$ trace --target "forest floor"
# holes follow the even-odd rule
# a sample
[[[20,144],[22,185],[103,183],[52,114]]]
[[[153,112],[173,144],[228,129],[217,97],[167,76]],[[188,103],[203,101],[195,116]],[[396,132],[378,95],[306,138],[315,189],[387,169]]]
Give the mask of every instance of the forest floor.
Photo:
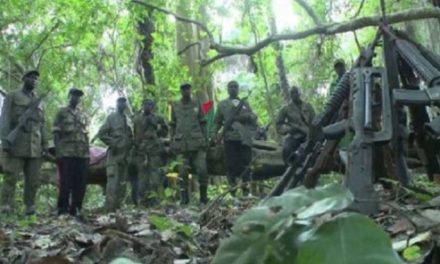
[[[12,217],[0,216],[0,263],[36,263],[40,264],[61,263],[164,263],[179,264],[210,263],[219,245],[220,240],[229,236],[235,219],[245,210],[256,204],[261,199],[256,197],[233,199],[228,195],[219,194],[212,199],[210,204],[203,206],[196,204],[182,207],[173,202],[168,201],[155,208],[135,208],[129,205],[116,213],[103,213],[98,207],[102,205],[102,195],[95,189],[86,201],[88,207],[82,219],[66,216],[57,217],[54,213],[54,201],[47,198],[55,192],[54,187],[46,187],[39,195],[39,202],[47,205],[45,210],[33,217]],[[380,196],[380,213],[371,218],[382,226],[392,239],[394,248],[409,263],[438,263],[429,260],[438,254],[436,246],[437,235],[440,231],[440,197],[434,198],[401,188],[388,191],[378,184],[377,189]],[[438,194],[437,185],[421,181],[422,187]]]

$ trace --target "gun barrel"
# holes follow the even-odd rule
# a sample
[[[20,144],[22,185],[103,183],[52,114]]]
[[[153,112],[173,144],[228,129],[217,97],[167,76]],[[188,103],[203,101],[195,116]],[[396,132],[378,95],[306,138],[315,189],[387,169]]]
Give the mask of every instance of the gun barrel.
[[[440,83],[440,72],[437,68],[433,66],[431,62],[426,59],[418,48],[413,44],[406,40],[400,39],[396,39],[396,47],[399,54],[411,67],[427,84],[430,87]]]

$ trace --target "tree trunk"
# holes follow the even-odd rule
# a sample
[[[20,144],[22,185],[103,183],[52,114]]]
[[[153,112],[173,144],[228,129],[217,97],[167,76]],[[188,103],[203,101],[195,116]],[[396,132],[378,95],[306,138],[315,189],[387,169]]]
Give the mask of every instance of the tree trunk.
[[[154,31],[154,23],[152,19],[152,12],[149,12],[149,14],[145,16],[143,21],[138,22],[138,32],[144,37],[141,41],[141,46],[140,51],[138,56],[138,60],[139,72],[140,72],[144,82],[149,85],[154,85],[155,83],[154,71],[151,62],[153,58],[152,47],[153,42],[153,38],[152,34]]]
[[[211,82],[212,78],[212,74],[208,68],[203,69],[199,66],[202,59],[206,55],[209,50],[209,42],[205,39],[200,39],[199,29],[195,28],[193,24],[182,23],[176,20],[176,35],[177,33],[176,44],[177,50],[182,59],[182,64],[186,66],[194,88],[193,89],[196,93],[198,99],[202,102],[212,98],[212,87]],[[191,6],[191,2],[186,0],[179,0],[177,8],[179,15],[186,17],[191,17],[190,10]],[[205,19],[204,13],[205,13],[202,6],[200,10]]]
[[[283,57],[283,48],[280,42],[275,42],[273,46],[276,51],[277,55],[276,56],[276,65],[279,79],[280,83],[280,86],[284,101],[287,102],[289,101],[289,85]],[[277,34],[276,22],[273,14],[271,10],[269,19],[270,27],[270,33],[273,35]]]

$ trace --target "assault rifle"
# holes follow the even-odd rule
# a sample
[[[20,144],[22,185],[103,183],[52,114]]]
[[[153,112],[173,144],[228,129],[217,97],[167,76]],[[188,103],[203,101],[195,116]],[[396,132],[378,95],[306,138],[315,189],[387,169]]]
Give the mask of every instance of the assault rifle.
[[[37,109],[43,99],[47,96],[49,92],[46,92],[44,95],[32,101],[31,102],[29,106],[26,110],[19,118],[18,123],[14,129],[8,134],[5,140],[8,146],[12,146],[14,145],[18,135],[21,131],[26,131],[27,123],[36,117],[34,116],[38,113]]]
[[[223,129],[219,137],[218,136],[218,141],[220,141],[224,138],[226,131],[230,130],[232,125],[235,121],[235,118],[238,116],[242,109],[245,103],[250,96],[252,92],[252,90],[249,90],[248,95],[240,99],[238,104],[230,118],[225,121],[223,127]]]

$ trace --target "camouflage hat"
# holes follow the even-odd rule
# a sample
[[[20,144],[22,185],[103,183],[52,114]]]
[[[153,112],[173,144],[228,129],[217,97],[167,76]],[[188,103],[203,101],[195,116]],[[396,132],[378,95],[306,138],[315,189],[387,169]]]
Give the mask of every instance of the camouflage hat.
[[[36,70],[32,70],[28,71],[24,73],[22,79],[26,78],[24,77],[35,76],[40,76],[39,72]]]
[[[68,95],[72,95],[83,96],[84,94],[85,93],[81,90],[77,88],[72,88],[70,89],[69,90]]]
[[[343,59],[337,59],[336,61],[335,59],[334,66],[335,67],[339,66],[337,65],[345,66],[345,63]]]

